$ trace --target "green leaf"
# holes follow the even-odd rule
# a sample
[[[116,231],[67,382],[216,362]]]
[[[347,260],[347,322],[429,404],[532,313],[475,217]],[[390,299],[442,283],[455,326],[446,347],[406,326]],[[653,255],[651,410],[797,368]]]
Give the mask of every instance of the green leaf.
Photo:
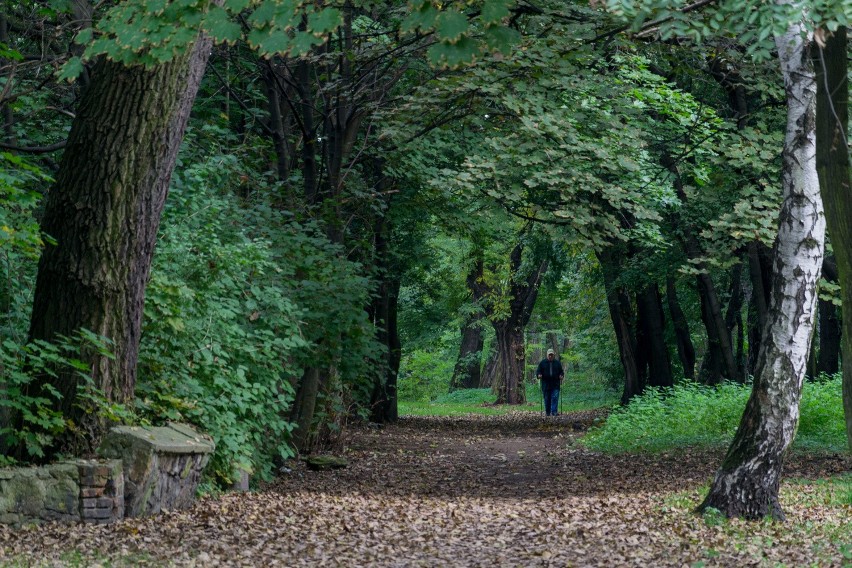
[[[292,42],[290,37],[284,33],[272,33],[268,30],[252,30],[248,35],[247,40],[250,45],[258,50],[261,54],[266,56],[280,54],[286,54],[292,47]]]
[[[464,37],[455,43],[442,42],[434,45],[427,51],[430,61],[434,64],[454,68],[458,67],[464,64],[471,63],[480,52],[478,43],[468,37]]]
[[[413,32],[419,29],[425,32],[429,31],[434,27],[436,18],[438,15],[438,11],[429,0],[419,3],[419,6],[413,6],[410,15],[401,23],[401,31],[406,32]]]
[[[251,3],[251,0],[228,0],[222,5],[230,12],[236,14],[241,12],[249,7]]]
[[[71,58],[59,69],[59,73],[57,77],[57,81],[65,81],[72,82],[77,79],[83,71],[84,67],[82,59],[76,56]]]
[[[513,47],[520,41],[520,34],[517,30],[504,26],[490,26],[485,31],[485,43],[490,50],[496,50],[505,55],[511,54]]]
[[[469,25],[467,17],[463,14],[456,11],[446,11],[439,14],[435,21],[435,31],[439,38],[444,42],[448,42],[454,44],[459,41],[468,29]]]
[[[309,53],[313,46],[322,44],[324,40],[323,38],[319,38],[310,33],[302,32],[295,33],[293,40],[293,46],[291,52],[292,55],[297,56]]]
[[[510,12],[509,8],[514,4],[514,0],[487,0],[483,6],[480,18],[483,23],[488,24],[492,24],[501,22],[505,18],[509,16]]]
[[[340,11],[335,8],[328,8],[317,12],[311,13],[308,18],[308,28],[309,32],[318,37],[324,36],[333,31],[342,24],[342,16]]]
[[[87,28],[80,31],[76,36],[74,40],[78,45],[83,45],[87,44],[91,41],[93,36],[93,32],[92,28]]]
[[[236,22],[232,21],[229,15],[225,10],[218,6],[213,6],[204,16],[203,28],[216,42],[233,43],[237,41],[241,36],[241,27]]]

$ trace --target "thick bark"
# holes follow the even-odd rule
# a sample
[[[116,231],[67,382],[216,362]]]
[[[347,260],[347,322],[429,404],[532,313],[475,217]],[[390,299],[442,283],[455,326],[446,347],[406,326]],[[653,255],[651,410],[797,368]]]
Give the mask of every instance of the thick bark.
[[[296,425],[291,434],[291,442],[294,448],[301,452],[306,452],[310,444],[310,437],[317,400],[321,384],[321,369],[313,367],[304,370],[291,408],[290,420]]]
[[[825,49],[819,49],[816,69],[818,74],[817,120],[817,168],[825,204],[828,227],[834,249],[842,295],[842,339],[843,403],[846,421],[847,440],[852,450],[852,225],[849,221],[852,216],[852,185],[850,181],[850,168],[847,131],[848,119],[847,29],[842,26],[827,39]]]
[[[482,258],[477,258],[473,267],[467,277],[467,286],[471,293],[471,300],[477,307],[477,311],[466,319],[462,328],[460,350],[450,383],[450,390],[458,389],[477,388],[480,383],[482,349],[484,344],[484,337],[481,325],[485,315],[478,307],[482,296],[482,287],[480,283],[484,270],[484,263]]]
[[[724,374],[723,364],[724,358],[722,343],[720,336],[720,326],[716,324],[721,320],[721,312],[715,292],[708,294],[708,289],[713,291],[712,282],[707,275],[698,275],[696,279],[700,303],[702,320],[706,329],[707,339],[707,348],[699,372],[699,380],[706,384],[713,385],[721,382]],[[722,336],[726,335],[723,330]]]
[[[492,385],[492,390],[497,396],[496,404],[522,404],[525,400],[525,385],[523,379],[523,373],[525,361],[525,346],[523,328],[513,324],[507,320],[502,320],[493,324],[495,332],[496,361],[494,379]]]
[[[837,308],[831,301],[819,300],[819,322],[818,355],[816,361],[814,376],[822,374],[832,375],[840,371],[840,352],[842,336],[840,319],[837,313]]]
[[[780,215],[780,227],[773,251],[773,277],[767,323],[756,370],[753,389],[734,439],[706,497],[698,509],[716,508],[727,516],[757,519],[769,516],[784,519],[778,499],[778,490],[785,454],[795,435],[799,414],[799,403],[813,324],[823,254],[825,227],[815,161],[814,100],[816,87],[801,23],[792,24],[784,36],[776,38],[787,95],[787,129],[784,146],[782,179],[784,199]]]
[[[672,323],[675,333],[678,352],[685,378],[692,380],[695,375],[695,367],[696,357],[694,347],[692,342],[687,320],[680,306],[677,296],[676,288],[674,278],[668,277],[666,284],[666,296]]]
[[[757,358],[762,340],[762,333],[768,319],[768,307],[770,295],[770,287],[772,272],[771,249],[759,241],[752,241],[748,246],[749,273],[751,284],[751,294],[748,312],[748,326],[749,350],[746,365],[746,376],[754,376],[757,363]]]
[[[597,254],[602,270],[608,306],[616,337],[625,380],[624,388],[621,399],[621,404],[627,404],[631,398],[641,393],[644,386],[641,381],[637,360],[637,343],[634,328],[635,322],[628,294],[624,290],[618,283],[618,279],[620,268],[617,258],[619,253],[611,248],[607,248]]]
[[[641,333],[647,342],[648,350],[647,354],[648,374],[647,386],[668,387],[674,385],[669,355],[664,333],[665,323],[660,293],[657,284],[646,286],[643,292],[637,295],[637,310]]]
[[[497,353],[493,376],[489,378],[492,390],[497,396],[496,404],[522,404],[525,400],[523,368],[525,361],[525,351],[524,330],[529,321],[536,301],[541,280],[548,267],[548,260],[544,261],[524,279],[519,278],[517,273],[521,265],[523,245],[518,243],[510,254],[510,266],[511,282],[509,292],[509,307],[508,316],[491,322],[497,336],[495,343]]]
[[[381,382],[377,384],[372,396],[371,407],[371,418],[374,422],[381,423],[395,422],[398,418],[397,391],[397,380],[401,359],[401,344],[398,331],[398,297],[401,282],[398,278],[391,278],[382,283],[378,301],[380,305],[376,315],[375,324],[378,330],[378,338],[385,347],[383,362],[384,376]]]
[[[281,90],[286,88],[284,82],[279,78],[277,69],[271,62],[265,60],[259,64],[267,94],[269,117],[269,129],[276,155],[275,168],[278,179],[285,182],[290,176],[293,159],[293,150],[290,143],[291,134],[290,129],[289,110],[282,100]]]
[[[744,329],[742,315],[743,296],[742,277],[742,262],[732,267],[731,276],[731,281],[729,293],[729,299],[725,319],[728,334],[733,344],[733,333],[736,328],[737,346],[735,361],[737,369],[737,374],[730,379],[740,382],[745,382],[744,341]]]
[[[110,339],[113,359],[92,350],[82,356],[92,367],[94,383],[110,401],[123,402],[130,400],[134,394],[144,295],[159,224],[179,146],[210,51],[210,40],[200,38],[192,48],[168,63],[150,69],[124,66],[104,59],[97,63],[92,81],[82,99],[70,133],[55,184],[46,201],[42,230],[57,242],[45,248],[39,264],[29,338],[47,340],[85,328]],[[75,404],[78,379],[69,373],[53,378],[41,377],[35,386],[36,391],[45,383],[51,383],[63,396],[56,406],[88,436],[96,438],[100,428],[93,413],[87,413]]]

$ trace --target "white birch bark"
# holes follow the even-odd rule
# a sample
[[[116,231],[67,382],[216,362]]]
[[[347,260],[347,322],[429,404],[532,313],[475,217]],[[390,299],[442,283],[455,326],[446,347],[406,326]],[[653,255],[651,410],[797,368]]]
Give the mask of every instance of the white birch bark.
[[[783,203],[779,218],[779,231],[773,251],[773,277],[769,311],[755,373],[753,390],[734,440],[706,498],[699,509],[716,508],[726,515],[756,519],[769,515],[783,520],[783,514],[777,497],[784,455],[794,439],[799,417],[799,401],[807,362],[817,300],[817,288],[824,251],[825,222],[816,168],[815,104],[816,84],[808,49],[811,39],[801,21],[790,26],[786,34],[776,39],[787,98],[787,127],[783,155]]]

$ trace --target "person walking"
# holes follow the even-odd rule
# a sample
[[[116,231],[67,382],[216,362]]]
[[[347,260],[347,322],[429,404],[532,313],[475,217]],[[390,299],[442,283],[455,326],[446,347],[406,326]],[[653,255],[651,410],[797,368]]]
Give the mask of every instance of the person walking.
[[[555,354],[553,349],[548,349],[546,358],[541,361],[537,370],[537,376],[541,382],[543,400],[546,416],[558,416],[558,406],[561,384],[564,377],[564,371],[560,361],[555,359]]]

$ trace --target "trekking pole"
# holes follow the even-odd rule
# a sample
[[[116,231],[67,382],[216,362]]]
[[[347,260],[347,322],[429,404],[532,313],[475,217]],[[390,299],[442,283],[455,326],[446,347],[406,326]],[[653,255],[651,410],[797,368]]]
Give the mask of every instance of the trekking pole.
[[[562,395],[563,385],[564,379],[560,379],[559,386],[558,408],[558,411],[557,413],[560,417],[562,414],[562,405],[561,403],[562,399]]]
[[[540,416],[544,416],[544,384],[542,380],[540,380],[540,412]]]

